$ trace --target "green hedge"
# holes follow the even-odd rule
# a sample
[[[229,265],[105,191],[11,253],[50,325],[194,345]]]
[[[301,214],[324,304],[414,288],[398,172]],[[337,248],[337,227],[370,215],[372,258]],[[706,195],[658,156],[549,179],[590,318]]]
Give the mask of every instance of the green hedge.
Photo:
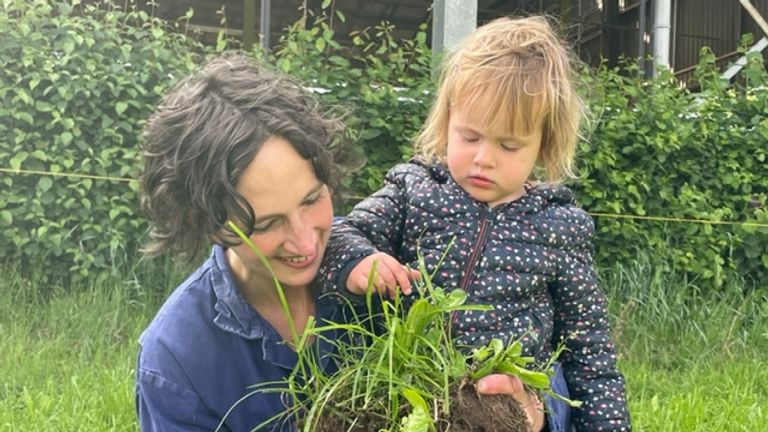
[[[583,178],[575,186],[580,203],[591,212],[708,221],[746,221],[757,224],[767,224],[768,164],[766,160],[768,133],[768,78],[760,54],[751,55],[737,85],[732,85],[721,79],[712,52],[704,48],[693,84],[700,89],[694,93],[682,88],[667,70],[654,79],[639,79],[635,65],[599,70],[590,84],[590,101],[595,118],[593,131],[589,139],[581,143],[580,158]],[[642,250],[667,257],[670,268],[683,269],[706,285],[720,286],[728,268],[765,286],[768,281],[768,228],[762,227],[672,221],[664,222],[596,217],[599,234],[597,238],[597,256],[602,263],[631,260]]]
[[[121,178],[137,178],[140,164],[139,136],[143,122],[172,78],[186,74],[196,66],[202,47],[175,31],[172,26],[141,11],[123,11],[109,4],[99,7],[41,0],[5,0],[0,9],[0,167],[24,170],[83,174]],[[52,281],[71,275],[85,276],[93,270],[111,269],[120,256],[133,250],[146,225],[137,215],[137,182],[112,181],[55,176],[0,173],[3,189],[0,199],[0,259],[20,259],[26,265],[50,268]]]
[[[174,31],[174,26],[138,11],[122,11],[110,5],[81,7],[38,0],[2,2],[0,14],[0,78],[0,168],[79,173],[134,179],[140,167],[139,130],[161,93],[174,79],[189,73],[210,51]],[[768,166],[766,159],[768,92],[763,86],[768,77],[759,56],[751,56],[737,86],[720,81],[712,53],[704,51],[696,76],[700,91],[693,93],[678,86],[667,71],[655,79],[639,79],[634,66],[598,70],[584,75],[592,115],[591,132],[580,145],[579,160],[582,176],[574,185],[579,201],[590,212],[686,219],[767,222]],[[423,26],[412,40],[396,41],[388,23],[350,35],[354,46],[341,47],[330,22],[345,19],[342,13],[325,11],[288,28],[267,61],[316,89],[324,103],[345,113],[349,137],[357,144],[354,149],[368,161],[345,178],[346,199],[336,204],[339,213],[378,187],[387,168],[409,156],[411,141],[425,117],[435,87],[431,75],[432,63]],[[3,190],[0,194],[0,259],[12,259],[39,266],[56,262],[83,276],[94,270],[108,269],[116,254],[133,253],[147,226],[137,213],[136,183],[1,173]],[[768,279],[768,228],[622,219],[597,216],[596,257],[601,264],[632,260],[638,252],[650,250],[667,258],[670,268],[682,269],[705,285],[718,286],[731,269],[764,285]]]

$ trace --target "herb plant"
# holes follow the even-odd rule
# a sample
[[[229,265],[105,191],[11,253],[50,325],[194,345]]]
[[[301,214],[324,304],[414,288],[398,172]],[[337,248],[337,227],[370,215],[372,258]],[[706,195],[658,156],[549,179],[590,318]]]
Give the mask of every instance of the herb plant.
[[[519,340],[506,345],[496,338],[486,346],[468,352],[452,344],[450,329],[451,314],[467,310],[489,310],[490,306],[465,304],[467,293],[459,289],[448,292],[434,285],[422,259],[418,261],[421,278],[416,284],[418,294],[405,314],[405,299],[397,295],[392,300],[379,297],[369,284],[364,313],[356,313],[349,323],[317,323],[310,319],[302,333],[294,333],[293,345],[298,353],[298,362],[287,382],[265,383],[254,386],[253,392],[286,392],[293,403],[281,417],[281,421],[296,421],[302,431],[349,431],[376,430],[390,432],[442,432],[450,424],[457,396],[466,388],[474,395],[472,381],[492,373],[504,373],[516,376],[532,391],[551,394],[547,367],[530,370],[534,358],[522,356],[522,346]],[[335,372],[327,373],[320,368],[311,340],[326,337],[330,333],[342,333],[346,336],[328,341],[335,347],[334,360],[338,366]],[[250,246],[269,269],[269,263],[242,231],[230,222],[230,227]],[[520,430],[526,430],[524,413],[518,408]],[[279,282],[274,279],[280,298],[284,300]],[[271,419],[255,429],[260,429],[278,419]],[[283,310],[290,319],[288,308],[284,305]]]

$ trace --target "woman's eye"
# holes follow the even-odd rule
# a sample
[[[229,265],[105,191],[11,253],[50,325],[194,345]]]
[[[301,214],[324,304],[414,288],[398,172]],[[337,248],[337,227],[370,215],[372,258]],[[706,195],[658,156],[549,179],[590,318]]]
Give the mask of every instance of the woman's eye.
[[[311,206],[319,202],[321,197],[322,197],[322,194],[318,194],[315,196],[311,197],[306,200],[305,200],[303,204],[306,206]]]
[[[263,233],[268,231],[276,227],[276,220],[272,220],[267,222],[255,225],[254,224],[253,231],[259,233]]]

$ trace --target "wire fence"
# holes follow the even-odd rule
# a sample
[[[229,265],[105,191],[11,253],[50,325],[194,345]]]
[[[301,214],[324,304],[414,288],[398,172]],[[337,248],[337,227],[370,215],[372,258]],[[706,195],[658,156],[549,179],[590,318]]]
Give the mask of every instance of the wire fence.
[[[589,216],[600,218],[607,218],[648,221],[680,223],[716,225],[724,225],[768,228],[768,223],[764,223],[744,221],[730,221],[672,217],[664,216],[634,215],[628,214],[610,213],[588,212]],[[122,182],[138,182],[137,179],[122,177],[104,176],[78,173],[58,172],[5,168],[0,168],[0,172],[21,175],[51,176],[56,177],[62,177]]]

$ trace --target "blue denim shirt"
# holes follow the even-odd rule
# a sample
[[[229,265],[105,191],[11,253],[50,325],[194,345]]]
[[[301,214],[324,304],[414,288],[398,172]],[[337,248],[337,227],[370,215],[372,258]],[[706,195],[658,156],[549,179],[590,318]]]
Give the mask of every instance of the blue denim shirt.
[[[135,394],[137,414],[142,431],[214,431],[223,419],[222,431],[247,431],[284,410],[286,405],[280,393],[252,393],[252,385],[281,380],[289,374],[297,360],[296,353],[284,344],[277,331],[248,304],[237,290],[222,248],[215,246],[209,259],[172,293],[139,339],[140,349],[137,362]],[[317,322],[335,318],[338,302],[318,299],[316,305]],[[328,353],[331,348],[324,338],[317,338],[323,366],[329,368]],[[292,424],[273,424],[261,430],[290,431]]]

